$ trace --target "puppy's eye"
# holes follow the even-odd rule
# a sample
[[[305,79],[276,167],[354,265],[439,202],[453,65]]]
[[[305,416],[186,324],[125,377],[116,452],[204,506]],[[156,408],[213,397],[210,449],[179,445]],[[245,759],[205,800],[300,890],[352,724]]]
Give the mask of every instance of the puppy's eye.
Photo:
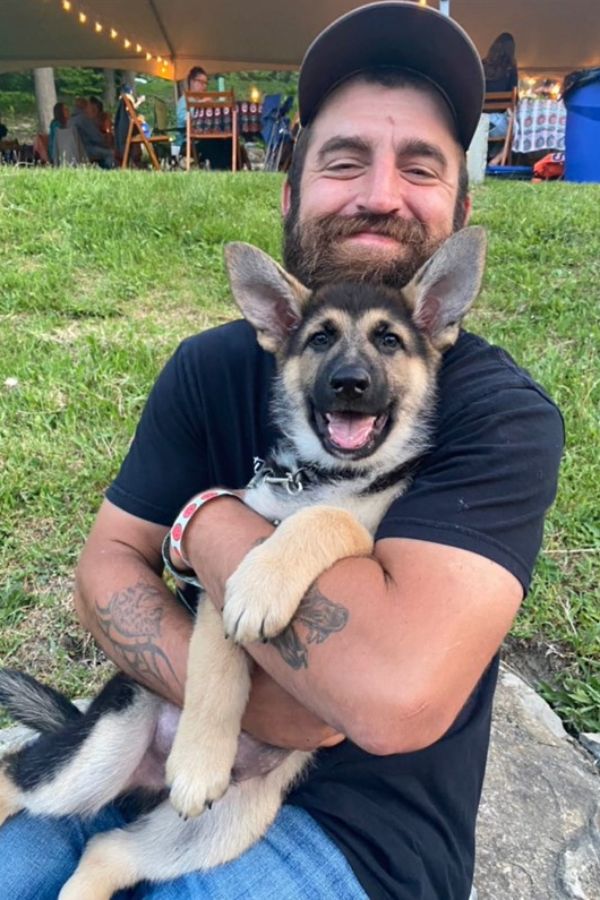
[[[320,331],[311,336],[308,342],[311,347],[318,350],[326,349],[332,343],[332,336],[325,331]]]
[[[404,344],[401,338],[397,335],[391,332],[388,332],[380,336],[379,341],[380,347],[384,350],[391,352],[404,349]]]

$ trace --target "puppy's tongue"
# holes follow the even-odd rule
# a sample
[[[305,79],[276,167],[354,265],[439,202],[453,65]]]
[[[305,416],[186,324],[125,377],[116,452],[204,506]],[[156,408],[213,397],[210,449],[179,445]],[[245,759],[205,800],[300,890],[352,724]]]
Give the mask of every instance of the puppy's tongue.
[[[326,415],[329,438],[335,445],[343,449],[357,449],[363,447],[368,441],[372,433],[376,420],[376,416],[361,416],[350,413],[331,413]]]

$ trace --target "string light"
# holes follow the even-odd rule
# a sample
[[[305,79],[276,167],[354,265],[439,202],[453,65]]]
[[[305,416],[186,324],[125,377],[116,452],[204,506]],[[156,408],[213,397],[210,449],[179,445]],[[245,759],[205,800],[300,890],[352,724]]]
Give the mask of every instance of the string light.
[[[123,48],[128,49],[134,46],[136,53],[143,54],[147,62],[155,61],[160,66],[161,74],[168,76],[170,62],[159,55],[155,56],[150,52],[145,50],[142,44],[138,42],[132,42],[129,38],[123,37]],[[68,13],[72,12],[76,14],[78,22],[83,25],[89,24],[94,30],[96,34],[102,34],[105,30],[105,25],[96,20],[90,21],[87,13],[74,7],[72,0],[60,0],[61,6],[64,11]],[[116,40],[119,36],[119,32],[113,27],[106,26],[106,31],[112,40]]]

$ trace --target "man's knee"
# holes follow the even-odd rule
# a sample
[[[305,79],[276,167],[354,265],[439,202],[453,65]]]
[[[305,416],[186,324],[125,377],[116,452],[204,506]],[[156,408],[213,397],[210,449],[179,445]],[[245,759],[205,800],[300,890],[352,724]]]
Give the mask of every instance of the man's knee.
[[[96,833],[121,826],[125,823],[119,813],[112,808],[107,808],[95,817],[88,820],[72,817],[56,818],[32,816],[26,813],[21,813],[6,821],[0,830],[0,897],[15,900],[55,900],[61,888],[75,870],[87,841]]]

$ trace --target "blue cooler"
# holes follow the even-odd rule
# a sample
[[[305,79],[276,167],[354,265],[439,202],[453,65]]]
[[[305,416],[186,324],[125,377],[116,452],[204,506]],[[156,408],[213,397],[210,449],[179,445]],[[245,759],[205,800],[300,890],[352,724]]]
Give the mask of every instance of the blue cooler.
[[[600,68],[579,70],[566,76],[563,87],[563,98],[567,111],[565,141],[565,180],[573,182],[593,182],[600,183]]]

